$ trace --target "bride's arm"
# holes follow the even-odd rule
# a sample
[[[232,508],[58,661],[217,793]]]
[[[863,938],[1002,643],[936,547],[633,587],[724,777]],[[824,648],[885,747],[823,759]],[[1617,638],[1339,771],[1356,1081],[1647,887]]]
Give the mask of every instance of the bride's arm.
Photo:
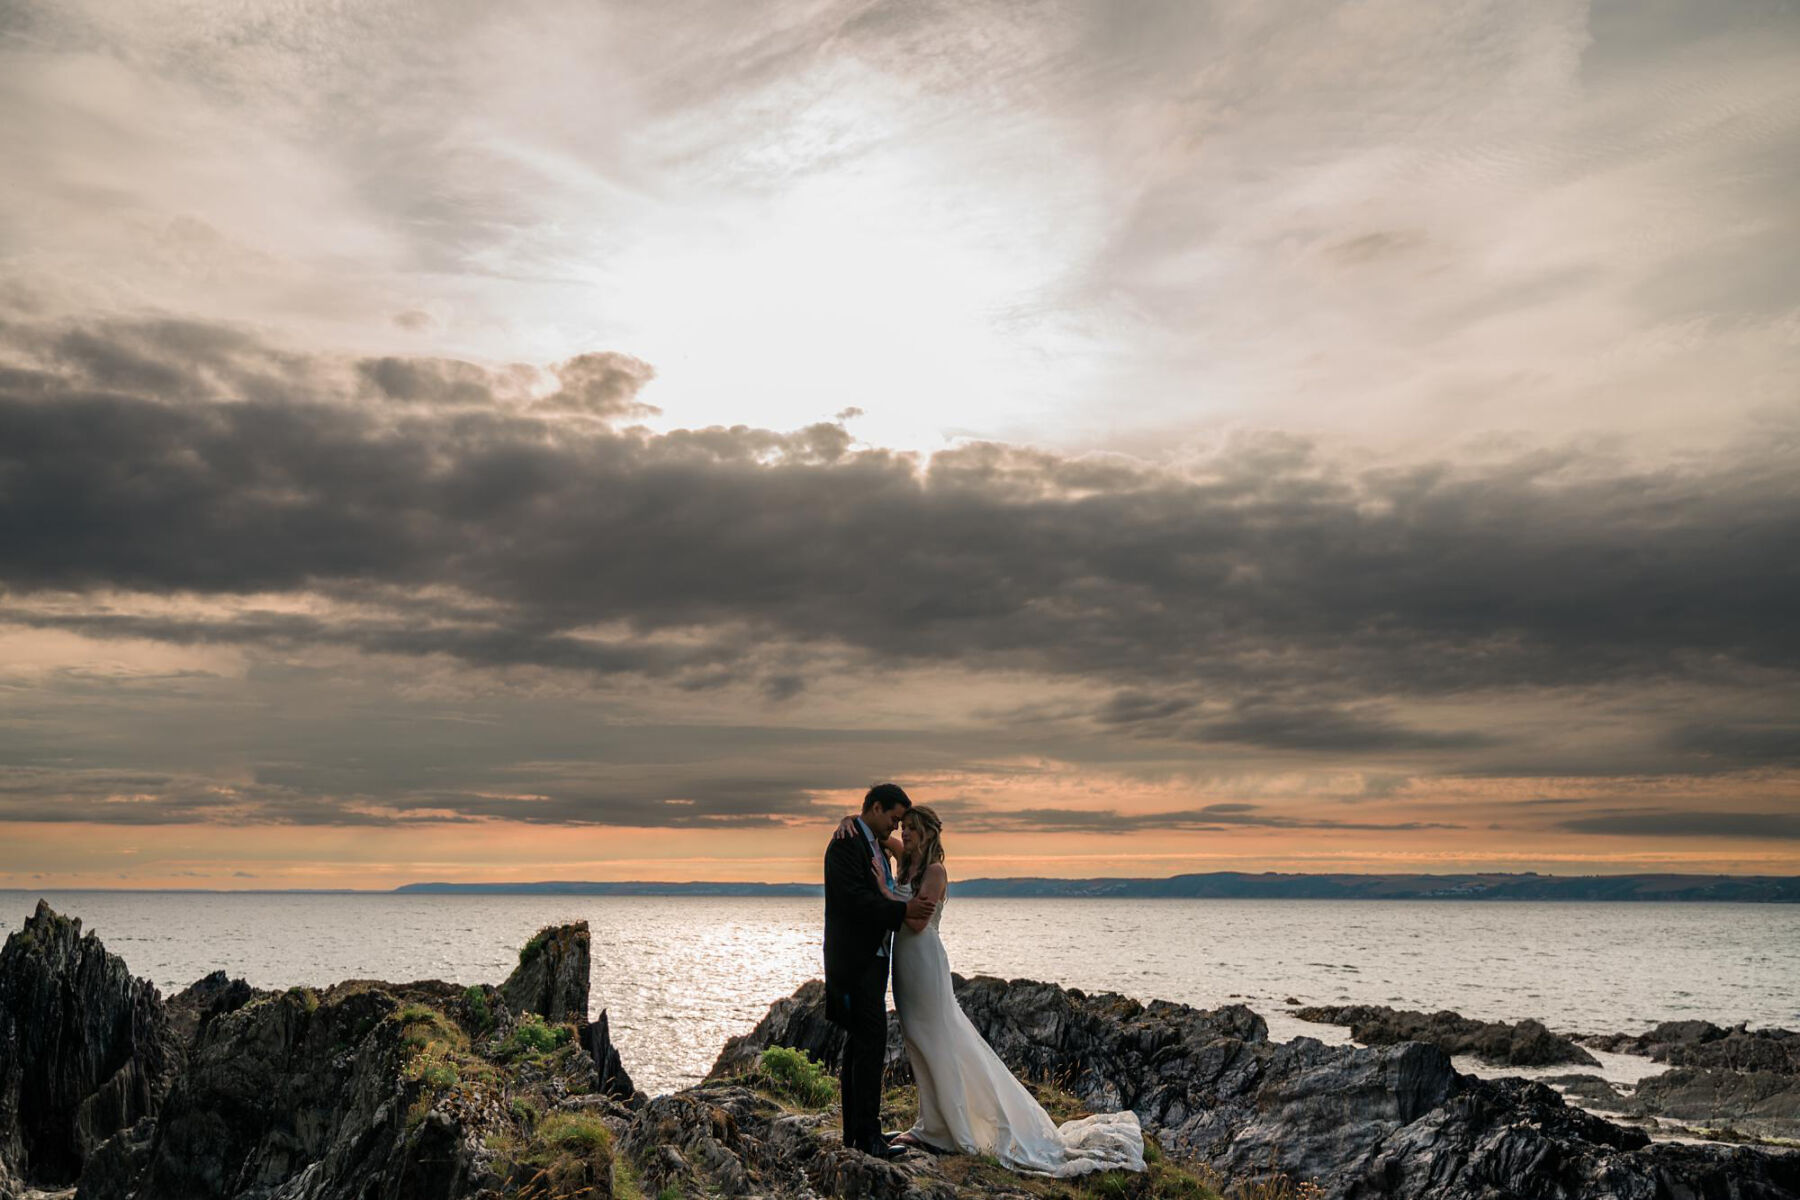
[[[947,889],[947,870],[943,863],[933,863],[928,866],[920,883],[917,895],[931,900],[935,903],[942,901]],[[929,922],[929,916],[915,920],[909,918],[903,923],[914,932],[922,932]]]

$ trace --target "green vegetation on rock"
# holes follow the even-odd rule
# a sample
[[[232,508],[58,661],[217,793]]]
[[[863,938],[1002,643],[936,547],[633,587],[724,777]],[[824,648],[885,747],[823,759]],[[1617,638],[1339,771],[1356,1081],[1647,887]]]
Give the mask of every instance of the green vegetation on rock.
[[[548,1024],[536,1013],[526,1013],[520,1017],[515,1026],[500,1043],[495,1052],[496,1056],[504,1060],[538,1056],[573,1042],[574,1030],[569,1024]]]
[[[758,1066],[748,1079],[752,1086],[796,1107],[815,1109],[830,1105],[837,1099],[838,1085],[821,1064],[802,1051],[784,1047],[769,1047],[762,1052]]]
[[[518,958],[520,965],[524,965],[537,956],[555,935],[557,927],[546,927],[535,934],[519,949]]]
[[[463,998],[472,1023],[477,1032],[485,1032],[493,1026],[494,1020],[492,1010],[485,992],[478,986],[470,986],[465,990]]]
[[[601,1118],[587,1113],[552,1112],[540,1122],[531,1140],[513,1161],[520,1177],[515,1194],[522,1200],[540,1200],[583,1195],[606,1196],[612,1194],[614,1183],[613,1137]]]

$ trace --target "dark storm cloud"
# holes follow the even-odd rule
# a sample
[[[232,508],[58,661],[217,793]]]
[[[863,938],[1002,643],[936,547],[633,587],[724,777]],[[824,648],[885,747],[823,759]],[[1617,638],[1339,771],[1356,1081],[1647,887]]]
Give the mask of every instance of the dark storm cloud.
[[[1135,678],[1353,673],[1352,688],[1427,690],[1508,682],[1553,683],[1676,669],[1687,651],[1793,668],[1800,650],[1800,578],[1780,566],[1800,545],[1800,492],[1783,454],[1698,471],[1600,475],[1574,455],[1531,455],[1478,471],[1440,465],[1349,478],[1328,470],[1302,442],[1251,448],[1199,480],[988,445],[940,454],[925,468],[881,450],[849,454],[835,426],[784,435],[740,428],[651,434],[568,428],[500,409],[395,416],[311,399],[182,405],[178,371],[125,342],[112,354],[91,334],[61,338],[90,377],[0,399],[6,534],[0,577],[17,592],[107,586],[151,591],[252,592],[366,581],[451,584],[503,607],[516,627],[547,635],[584,622],[624,617],[643,628],[745,622],[796,640],[833,639],[880,654],[917,658],[1016,657],[1029,665]],[[1245,653],[1303,650],[1307,663],[1250,663]],[[442,382],[442,363],[380,369]]]
[[[178,642],[347,646],[365,652],[666,678],[691,688],[749,681],[773,702],[796,695],[823,664],[976,666],[1112,683],[1118,690],[1091,724],[1169,739],[1332,754],[1374,750],[1442,756],[1495,742],[1484,730],[1412,728],[1386,706],[1489,689],[1545,689],[1696,678],[1727,688],[1742,675],[1791,693],[1800,659],[1800,438],[1778,429],[1732,456],[1646,469],[1571,449],[1352,471],[1297,437],[1252,438],[1183,474],[1115,457],[1078,458],[985,443],[918,458],[855,446],[836,423],[784,433],[741,427],[654,433],[603,422],[633,416],[649,367],[622,354],[583,355],[541,373],[432,360],[323,360],[281,353],[242,333],[183,321],[5,331],[17,362],[0,379],[0,582],[15,623]],[[226,597],[305,590],[342,603],[308,613],[153,613],[69,600],[97,591]],[[1791,730],[1690,731],[1687,751],[1752,764],[1791,752]]]
[[[1577,833],[1637,836],[1694,838],[1718,837],[1768,839],[1800,839],[1800,812],[1780,813],[1696,811],[1681,812],[1641,811],[1633,813],[1604,814],[1573,819],[1560,823],[1558,828]]]
[[[1730,764],[1759,763],[1774,766],[1800,766],[1800,725],[1789,723],[1756,723],[1726,724],[1713,722],[1686,724],[1672,731],[1667,742],[1675,750],[1698,755],[1709,760]]]
[[[518,793],[503,790],[504,770],[462,788],[369,789],[372,771],[331,763],[259,764],[251,780],[224,787],[212,779],[180,775],[0,765],[0,820],[59,823],[82,822],[145,825],[202,821],[218,824],[349,825],[384,826],[493,818],[530,824],[665,828],[765,827],[791,819],[821,819],[809,790],[824,783],[854,791],[862,777],[833,773],[828,767],[805,777],[717,777],[693,774],[601,786],[555,778],[578,771],[581,765],[559,764],[537,771]]]
[[[1199,726],[1194,735],[1203,740],[1233,742],[1276,749],[1313,750],[1353,753],[1392,750],[1430,750],[1470,748],[1492,744],[1493,738],[1475,731],[1436,731],[1407,728],[1383,717],[1329,709],[1264,709],[1251,706],[1232,718]]]

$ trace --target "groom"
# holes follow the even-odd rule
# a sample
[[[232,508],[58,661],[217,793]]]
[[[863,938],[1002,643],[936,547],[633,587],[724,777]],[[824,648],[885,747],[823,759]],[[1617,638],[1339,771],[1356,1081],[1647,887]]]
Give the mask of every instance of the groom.
[[[887,1029],[886,995],[893,934],[906,919],[927,919],[936,906],[934,901],[889,899],[877,882],[877,875],[891,888],[893,880],[881,842],[896,828],[912,803],[904,791],[893,783],[882,783],[867,791],[853,836],[833,838],[824,857],[825,897],[824,951],[827,1019],[847,1030],[840,1077],[845,1145],[884,1158],[900,1154],[881,1135],[879,1113]]]

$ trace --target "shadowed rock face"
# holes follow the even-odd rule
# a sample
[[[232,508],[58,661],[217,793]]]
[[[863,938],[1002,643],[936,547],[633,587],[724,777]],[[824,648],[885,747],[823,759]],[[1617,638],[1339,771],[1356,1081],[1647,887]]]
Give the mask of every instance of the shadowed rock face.
[[[94,934],[82,935],[80,921],[58,916],[40,899],[35,912],[0,950],[0,1161],[15,1176],[44,1184],[72,1184],[93,1150],[114,1133],[156,1113],[168,1089],[179,1056],[163,1003],[152,984],[132,977],[123,961],[108,953]]]
[[[1302,1007],[1294,1013],[1300,1020],[1349,1026],[1353,1040],[1368,1045],[1390,1045],[1406,1042],[1426,1042],[1451,1055],[1469,1054],[1489,1063],[1514,1066],[1542,1066],[1562,1064],[1599,1065],[1597,1060],[1569,1038],[1552,1033],[1539,1022],[1529,1019],[1513,1024],[1478,1021],[1447,1010],[1429,1014],[1380,1006],[1357,1005]]]

